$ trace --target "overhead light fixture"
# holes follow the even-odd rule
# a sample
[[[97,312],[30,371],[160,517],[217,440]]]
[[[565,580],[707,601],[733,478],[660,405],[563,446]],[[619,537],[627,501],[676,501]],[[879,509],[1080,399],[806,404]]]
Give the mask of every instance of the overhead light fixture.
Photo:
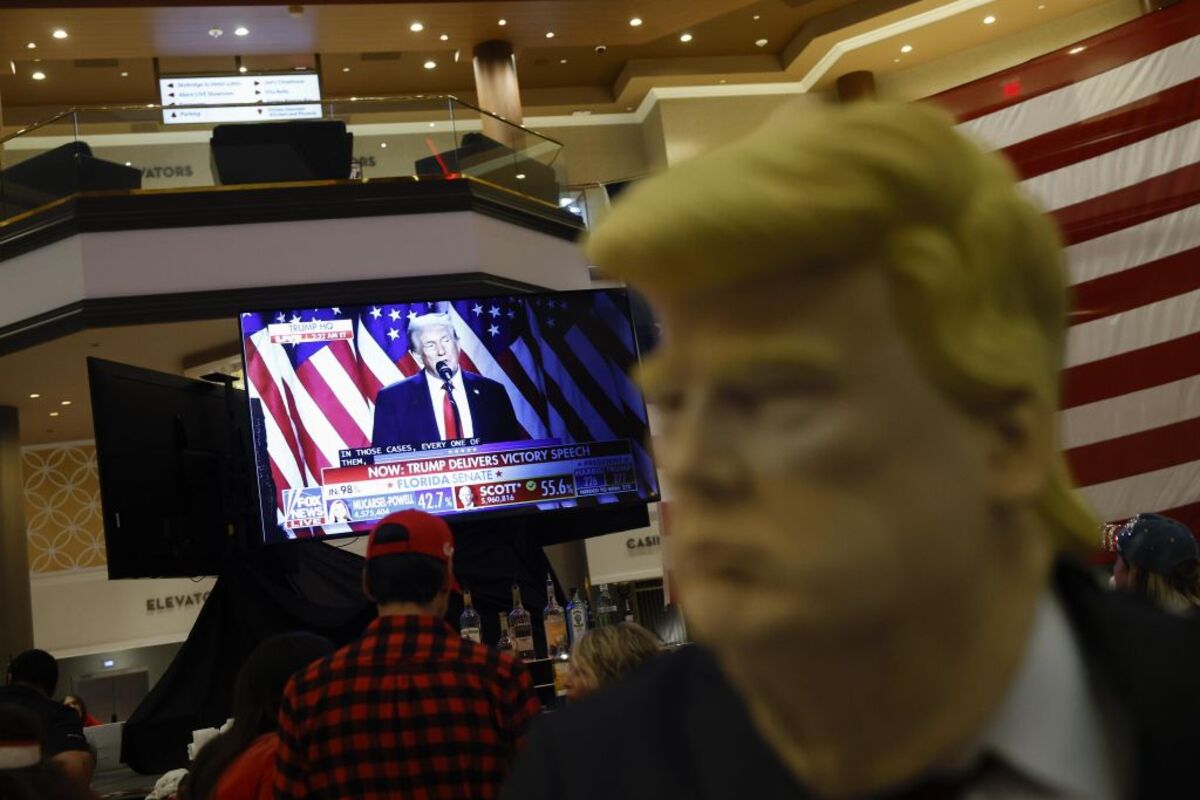
[[[235,36],[242,37],[246,36],[250,33],[249,29],[244,26],[238,26],[234,31]]]
[[[461,49],[455,49],[453,57],[455,63],[459,63],[461,55]]]
[[[634,17],[629,20],[629,25],[633,27],[638,27],[643,24],[643,20],[639,17]]]
[[[52,34],[53,38],[60,40],[68,39],[68,34],[66,30],[59,28],[61,29],[55,29]]]
[[[44,80],[46,77],[45,73],[40,71],[34,71],[31,76],[32,79],[38,81]]]
[[[308,68],[305,66],[296,66],[295,65],[294,70],[299,71],[304,71]]]
[[[769,43],[767,38],[761,38],[755,41],[755,45],[758,47],[765,47]]]
[[[723,85],[727,83],[727,80],[725,79],[720,79],[718,82],[718,83]]]
[[[551,39],[555,37],[555,33],[552,31],[547,31],[544,38]]]
[[[151,109],[155,108],[155,104],[153,103],[148,103],[147,105],[146,103],[146,108],[150,108]]]
[[[38,45],[34,42],[30,42],[26,45],[28,49],[36,49]]]
[[[507,20],[503,18],[502,18],[498,20],[498,25],[501,26],[506,26],[507,24]]]
[[[428,70],[436,69],[437,63],[432,60],[428,60],[424,62],[423,67]]]
[[[569,59],[563,58],[561,59],[560,60],[560,64],[567,64]]]
[[[60,416],[60,412],[56,411],[52,411],[54,412],[49,412],[49,416],[52,417],[56,417]]]
[[[910,53],[913,49],[912,45],[905,44],[900,49],[900,53]]]
[[[62,400],[60,404],[64,406],[68,406],[72,404],[72,400]]]
[[[762,15],[757,14],[753,15],[753,20],[757,21],[758,20],[762,17],[760,16]]]
[[[213,27],[208,31],[208,35],[214,39],[219,38],[223,35],[224,31],[218,27]]]
[[[424,30],[424,25],[418,21],[414,21],[409,27],[411,32],[418,33]]]
[[[124,165],[128,167],[130,167],[132,166],[132,162],[126,161],[128,162],[124,162]]]
[[[387,144],[386,142],[382,142],[380,145],[381,148],[385,149],[387,148]]]
[[[120,76],[124,78],[129,76],[129,73],[126,71],[121,71]]]
[[[626,106],[625,109],[626,112],[631,112],[635,109],[634,108],[633,106]]]
[[[239,73],[243,73],[243,74],[248,72],[248,68],[243,65],[238,68]]]
[[[1068,50],[1068,54],[1074,55],[1082,52],[1086,50],[1086,46],[1079,45]]]
[[[898,57],[894,58],[894,63],[898,63],[902,60]]]
[[[690,42],[693,38],[692,34],[688,33],[684,33],[680,35],[679,40],[684,43]]]
[[[1043,10],[1045,9],[1045,5],[1044,4],[1037,6],[1037,10]]]
[[[430,128],[432,128],[436,127],[436,122],[430,122],[429,125]]]
[[[983,24],[988,25],[994,24],[996,21],[996,17],[992,15],[989,15],[983,18]]]
[[[440,41],[444,41],[442,42],[448,41],[449,37],[448,34],[444,33],[439,36]]]
[[[41,395],[38,393],[31,393],[29,396],[30,399],[36,399],[40,398]]]
[[[519,180],[524,180],[527,176],[523,173],[517,173],[514,177]]]

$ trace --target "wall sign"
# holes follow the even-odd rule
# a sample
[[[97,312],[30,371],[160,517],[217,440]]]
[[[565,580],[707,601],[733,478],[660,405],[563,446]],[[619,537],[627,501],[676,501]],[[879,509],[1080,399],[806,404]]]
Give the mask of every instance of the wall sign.
[[[175,594],[149,598],[145,600],[147,613],[152,613],[170,611],[202,605],[208,599],[210,592],[205,591],[188,594]]]

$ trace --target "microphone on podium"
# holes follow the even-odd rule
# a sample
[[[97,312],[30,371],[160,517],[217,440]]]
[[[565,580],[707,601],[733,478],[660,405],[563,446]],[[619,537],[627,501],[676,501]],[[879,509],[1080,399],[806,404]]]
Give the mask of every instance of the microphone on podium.
[[[436,362],[435,367],[435,371],[445,382],[450,382],[453,374],[446,360]]]

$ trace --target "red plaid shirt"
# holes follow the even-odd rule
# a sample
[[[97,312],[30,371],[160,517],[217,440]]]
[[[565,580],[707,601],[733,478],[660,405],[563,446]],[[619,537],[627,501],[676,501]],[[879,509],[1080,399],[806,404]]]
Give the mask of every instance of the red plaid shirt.
[[[274,796],[282,798],[492,798],[497,794],[528,722],[540,711],[528,670],[511,656],[461,638],[447,623],[435,617],[385,616],[373,621],[359,640],[314,663],[290,680],[282,698]]]

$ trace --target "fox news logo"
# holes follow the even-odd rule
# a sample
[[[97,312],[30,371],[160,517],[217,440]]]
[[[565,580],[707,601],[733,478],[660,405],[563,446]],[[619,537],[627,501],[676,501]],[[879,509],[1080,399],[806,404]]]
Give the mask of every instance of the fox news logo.
[[[321,487],[305,487],[294,490],[284,490],[283,495],[285,511],[284,528],[298,528],[320,526],[325,524],[325,508]]]

